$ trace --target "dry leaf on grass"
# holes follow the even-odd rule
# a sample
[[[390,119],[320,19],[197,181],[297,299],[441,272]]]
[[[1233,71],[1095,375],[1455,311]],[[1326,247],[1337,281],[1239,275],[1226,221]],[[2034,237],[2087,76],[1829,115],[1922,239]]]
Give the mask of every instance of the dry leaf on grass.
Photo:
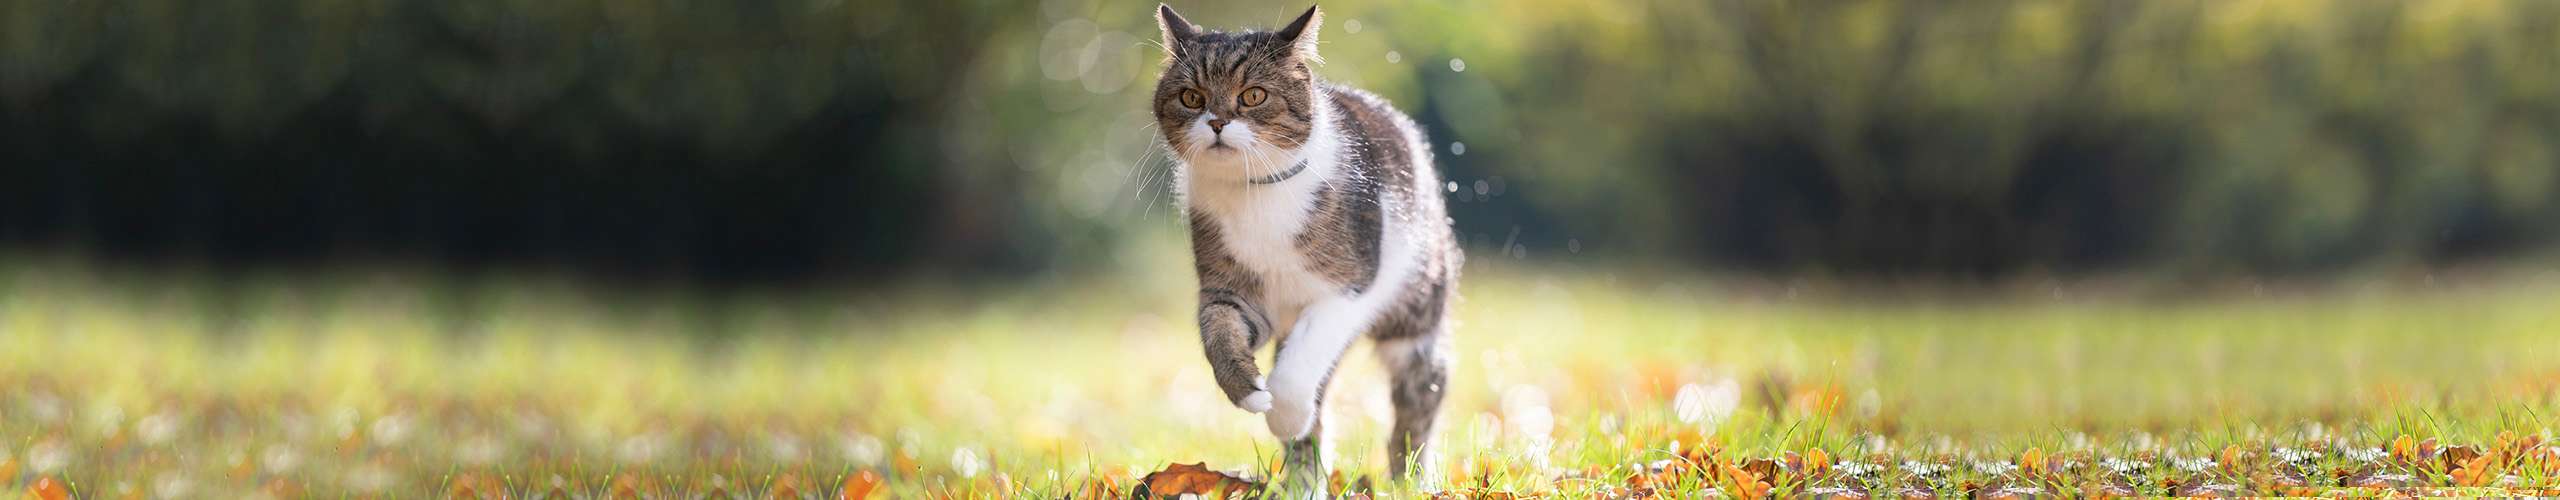
[[[842,487],[842,497],[846,500],[861,500],[867,497],[881,485],[881,478],[876,473],[866,470],[858,473],[847,479]]]
[[[1146,489],[1147,495],[1160,498],[1173,497],[1185,494],[1196,494],[1211,498],[1224,498],[1231,493],[1246,492],[1257,489],[1259,485],[1239,478],[1207,469],[1204,464],[1172,464],[1162,470],[1145,476],[1140,482]]]
[[[23,497],[30,499],[53,500],[64,500],[70,497],[70,493],[64,483],[51,477],[42,477],[31,486]]]

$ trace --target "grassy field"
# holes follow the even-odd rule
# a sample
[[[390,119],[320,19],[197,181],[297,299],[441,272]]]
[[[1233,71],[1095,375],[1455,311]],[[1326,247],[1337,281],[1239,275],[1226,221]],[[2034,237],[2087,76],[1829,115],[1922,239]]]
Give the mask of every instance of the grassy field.
[[[20,258],[0,270],[0,483],[14,492],[87,498],[374,496],[834,497],[865,489],[872,498],[1128,495],[1152,472],[1194,462],[1250,482],[1270,476],[1279,456],[1261,421],[1221,400],[1199,356],[1183,275],[1051,280],[973,288],[914,284],[876,289],[709,292],[648,286],[600,287],[553,279],[378,271],[296,275],[110,272],[83,263]],[[1407,485],[1382,480],[1386,398],[1373,360],[1356,347],[1330,401],[1339,488],[1353,495],[1558,496],[1745,495],[2271,494],[2363,485],[2436,493],[2552,493],[2560,484],[2560,457],[2549,444],[2560,403],[2560,274],[2534,268],[2461,283],[2405,278],[2304,290],[2225,286],[2180,298],[2027,284],[1946,296],[1904,291],[1872,294],[1684,275],[1482,263],[1464,286],[1459,363],[1442,423],[1435,476]]]

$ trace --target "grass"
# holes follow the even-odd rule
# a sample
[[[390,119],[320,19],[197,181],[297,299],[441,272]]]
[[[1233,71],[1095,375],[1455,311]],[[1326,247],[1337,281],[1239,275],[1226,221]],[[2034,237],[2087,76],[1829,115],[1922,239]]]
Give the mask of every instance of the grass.
[[[877,497],[1124,494],[1170,463],[1200,463],[1252,480],[1271,476],[1279,456],[1260,420],[1223,402],[1199,359],[1185,276],[1154,274],[1025,282],[998,289],[912,284],[880,289],[710,292],[646,286],[605,288],[525,275],[467,276],[371,271],[289,274],[121,271],[60,259],[19,258],[0,268],[0,483],[16,491],[65,491],[84,498],[507,494],[837,496],[849,482],[879,480]],[[1386,399],[1374,361],[1355,347],[1331,399],[1329,427],[1343,489],[1377,495],[1687,496],[1765,486],[1782,495],[1918,489],[1949,495],[2027,487],[2061,494],[2172,494],[2209,484],[2268,495],[2380,477],[2400,487],[2560,488],[2560,461],[2547,446],[2560,404],[2560,281],[2544,270],[2455,285],[2392,280],[2263,294],[2240,288],[2169,299],[2059,287],[1857,298],[1816,285],[1769,285],[1696,276],[1491,263],[1470,270],[1435,476],[1411,485],[1383,481]]]

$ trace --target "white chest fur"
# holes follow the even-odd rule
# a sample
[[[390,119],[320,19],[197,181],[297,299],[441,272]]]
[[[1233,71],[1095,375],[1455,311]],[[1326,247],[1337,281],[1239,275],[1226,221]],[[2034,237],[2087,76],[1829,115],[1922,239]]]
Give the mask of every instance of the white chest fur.
[[[1316,156],[1302,174],[1275,184],[1248,184],[1241,182],[1213,186],[1193,185],[1189,191],[1190,208],[1204,213],[1219,226],[1222,246],[1239,265],[1262,281],[1262,296],[1258,297],[1284,332],[1289,327],[1300,308],[1342,290],[1341,284],[1331,283],[1312,269],[1307,257],[1299,249],[1296,237],[1306,229],[1322,179],[1334,170],[1331,159]]]

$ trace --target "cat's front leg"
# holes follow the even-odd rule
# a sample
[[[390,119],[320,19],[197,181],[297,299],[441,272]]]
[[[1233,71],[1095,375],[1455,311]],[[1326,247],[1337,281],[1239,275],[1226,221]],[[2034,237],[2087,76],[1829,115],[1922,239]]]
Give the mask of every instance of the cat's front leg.
[[[1270,431],[1284,442],[1310,438],[1309,431],[1320,417],[1322,398],[1341,356],[1373,319],[1374,311],[1364,310],[1353,296],[1341,296],[1322,300],[1304,309],[1289,334],[1281,340],[1267,385],[1273,398],[1270,410],[1264,414]]]
[[[1198,316],[1202,344],[1214,378],[1230,402],[1249,412],[1262,413],[1271,408],[1273,396],[1263,388],[1262,377],[1255,360],[1255,353],[1269,338],[1270,325],[1258,308],[1236,293],[1217,289],[1203,290]]]

